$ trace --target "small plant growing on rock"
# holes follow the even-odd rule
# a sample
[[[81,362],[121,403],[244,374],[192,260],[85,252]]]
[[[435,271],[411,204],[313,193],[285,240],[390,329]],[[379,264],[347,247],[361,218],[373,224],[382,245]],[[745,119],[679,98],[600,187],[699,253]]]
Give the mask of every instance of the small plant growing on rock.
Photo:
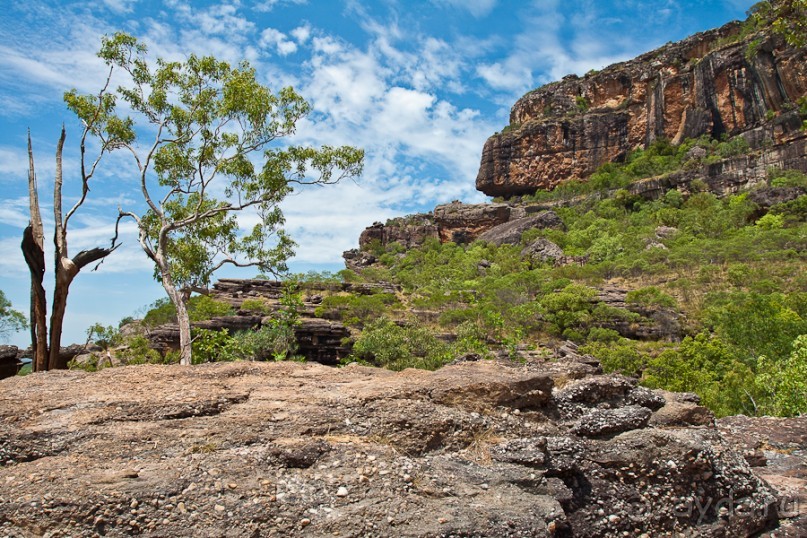
[[[590,108],[590,104],[588,100],[587,100],[585,96],[575,96],[575,102],[577,109],[580,113],[586,113]]]

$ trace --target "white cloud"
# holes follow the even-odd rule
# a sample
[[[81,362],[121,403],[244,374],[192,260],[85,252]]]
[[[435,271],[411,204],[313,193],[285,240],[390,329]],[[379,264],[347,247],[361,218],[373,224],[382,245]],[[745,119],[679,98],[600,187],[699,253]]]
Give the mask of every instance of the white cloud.
[[[122,15],[132,13],[135,5],[137,4],[138,0],[103,0],[103,4],[107,6],[111,11],[119,15]]]
[[[265,28],[262,33],[259,43],[261,47],[266,48],[274,47],[280,56],[286,56],[297,51],[298,45],[293,41],[289,40],[287,35],[273,28]]]
[[[265,0],[255,3],[254,10],[258,12],[267,12],[271,11],[276,7],[284,5],[306,5],[308,2],[308,0]]]
[[[295,28],[289,33],[294,37],[298,44],[303,45],[307,43],[312,33],[312,29],[310,25],[306,24]]]
[[[438,4],[447,5],[459,9],[464,9],[470,12],[473,16],[478,18],[483,17],[489,14],[497,4],[497,0],[432,0]]]

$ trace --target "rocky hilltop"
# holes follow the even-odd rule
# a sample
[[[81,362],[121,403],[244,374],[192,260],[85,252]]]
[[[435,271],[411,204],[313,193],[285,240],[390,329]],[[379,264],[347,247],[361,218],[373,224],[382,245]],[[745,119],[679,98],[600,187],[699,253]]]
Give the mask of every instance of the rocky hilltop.
[[[788,154],[765,159],[772,165],[778,160],[787,160],[786,167],[807,170],[805,133],[800,131],[801,121],[792,111],[796,100],[807,93],[807,50],[788,47],[780,37],[763,32],[740,39],[741,23],[734,22],[718,29],[698,34],[677,43],[669,44],[632,60],[580,77],[573,75],[524,95],[512,108],[509,127],[486,141],[476,182],[477,189],[488,195],[509,197],[552,188],[569,179],[586,179],[599,165],[622,158],[632,149],[646,146],[661,136],[676,143],[703,135],[714,137],[744,135],[753,148],[776,154],[779,145],[790,147]]]
[[[586,181],[602,164],[623,161],[632,149],[644,148],[660,138],[676,143],[705,135],[716,139],[738,137],[748,149],[739,154],[703,160],[696,153],[683,170],[638,180],[626,188],[631,195],[653,200],[674,188],[688,195],[693,181],[703,181],[711,193],[722,196],[766,184],[770,168],[807,171],[807,130],[803,130],[803,113],[795,103],[807,94],[807,50],[790,47],[778,36],[764,30],[741,38],[742,23],[734,22],[718,29],[702,33],[582,77],[571,75],[526,94],[512,107],[509,126],[489,138],[484,147],[475,187],[483,193],[503,200],[493,204],[464,204],[457,202],[437,206],[433,212],[373,223],[359,237],[359,250],[345,252],[347,266],[358,270],[373,263],[372,247],[396,243],[411,249],[430,239],[461,244],[499,236],[499,230],[554,227],[555,221],[537,216],[558,206],[582,202],[578,199],[539,203],[521,201],[522,196],[550,190],[569,180]],[[782,196],[782,192],[755,194],[765,206],[764,198]],[[572,262],[558,254],[551,257]]]

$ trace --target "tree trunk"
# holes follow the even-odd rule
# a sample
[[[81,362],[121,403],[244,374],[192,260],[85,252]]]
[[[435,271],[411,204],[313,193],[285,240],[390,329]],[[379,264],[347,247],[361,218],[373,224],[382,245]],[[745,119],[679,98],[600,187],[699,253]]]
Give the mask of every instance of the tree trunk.
[[[21,247],[25,259],[31,274],[31,304],[30,311],[31,345],[33,353],[32,371],[38,371],[47,370],[48,351],[47,332],[47,304],[45,291],[43,285],[45,270],[44,243],[44,230],[40,211],[31,138],[29,129],[28,136],[28,151],[29,165],[28,178],[30,221],[24,232]]]
[[[192,351],[191,326],[186,302],[185,302],[181,296],[175,304],[177,313],[177,317],[180,335],[180,365],[192,365]]]
[[[163,286],[167,294],[174,305],[176,310],[180,341],[180,365],[192,365],[192,350],[191,327],[187,306],[187,302],[190,294],[179,291],[170,276],[168,267],[161,257],[156,256],[155,260],[161,273]]]
[[[47,370],[48,364],[47,315],[47,307],[46,294],[43,284],[45,269],[44,252],[36,242],[32,226],[30,225],[24,230],[21,248],[31,274],[31,299],[30,318],[31,344],[33,355],[32,370],[36,372]]]
[[[57,261],[55,285],[50,323],[50,350],[48,364],[48,369],[66,369],[68,365],[64,357],[60,356],[62,330],[64,317],[66,312],[67,300],[70,285],[79,269],[73,261],[63,257],[62,259]]]

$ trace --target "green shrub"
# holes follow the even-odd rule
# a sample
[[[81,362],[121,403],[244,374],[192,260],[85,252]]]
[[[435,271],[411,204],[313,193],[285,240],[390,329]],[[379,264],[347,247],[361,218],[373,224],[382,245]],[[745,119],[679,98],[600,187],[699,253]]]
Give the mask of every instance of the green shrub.
[[[228,353],[236,360],[257,360],[261,361],[270,360],[284,360],[295,357],[298,347],[294,326],[281,323],[273,323],[262,327],[258,330],[252,331],[242,331],[235,334]]]
[[[786,169],[770,168],[767,174],[770,185],[774,187],[796,187],[807,188],[807,175],[798,170]]]
[[[198,295],[190,298],[188,302],[188,309],[191,322],[198,321],[202,321],[211,319],[215,317],[221,317],[234,314],[232,307],[228,304],[224,302],[216,300],[206,295]]]
[[[778,416],[794,416],[807,414],[807,335],[800,335],[794,341],[792,345],[793,350],[789,356],[783,360],[772,360],[764,356],[760,358],[758,367],[759,373],[755,381],[757,390],[766,397],[761,406],[762,412]]]
[[[652,286],[643,288],[629,291],[626,295],[626,302],[630,304],[639,304],[647,306],[659,306],[673,308],[677,305],[673,297],[663,292],[658,287]]]
[[[193,363],[197,364],[209,362],[220,362],[233,360],[232,352],[233,340],[227,329],[220,330],[198,329],[193,329],[192,334]]]
[[[124,365],[145,364],[158,364],[170,362],[170,357],[162,357],[159,352],[151,348],[149,340],[143,335],[135,335],[125,338],[122,343],[122,347],[115,351],[116,356]]]
[[[424,328],[409,326],[402,327],[384,317],[369,324],[356,341],[353,348],[353,358],[375,365],[395,370],[401,370],[409,367],[433,370],[438,368],[453,359],[449,346],[439,340],[430,332]]]
[[[784,217],[780,215],[768,213],[756,221],[756,226],[764,230],[771,230],[780,229],[784,227]]]
[[[368,322],[392,312],[400,303],[394,294],[384,293],[369,295],[335,295],[324,298],[321,305],[315,311],[316,315],[321,316],[331,313],[347,324],[360,327]]]
[[[592,355],[600,362],[604,372],[608,373],[615,372],[630,376],[638,376],[646,365],[646,358],[637,350],[634,342],[620,337],[614,330],[612,335],[608,335],[608,339],[592,341],[580,347],[580,352]],[[596,329],[592,329],[588,338],[592,340],[592,335],[602,336]],[[599,329],[600,332],[606,329]]]
[[[578,111],[582,113],[587,112],[590,108],[590,104],[586,97],[580,95],[575,97],[575,103]]]
[[[188,302],[188,309],[191,322],[202,321],[217,317],[230,315],[234,313],[232,307],[228,304],[205,295],[199,295],[190,298]],[[175,307],[169,298],[161,298],[154,302],[149,310],[144,317],[143,322],[147,327],[154,327],[169,323],[175,323],[177,320]]]
[[[87,342],[93,342],[105,350],[121,344],[122,338],[118,329],[112,326],[104,326],[100,323],[96,323],[87,329]]]
[[[649,360],[643,375],[643,383],[648,387],[680,392],[696,392],[701,398],[703,404],[711,409],[718,417],[736,414],[754,414],[755,389],[753,373],[749,366],[736,359],[730,348],[720,338],[713,338],[705,331],[694,337],[686,337],[677,350],[666,351],[655,358]]]
[[[258,313],[263,314],[270,314],[273,310],[270,304],[266,299],[262,298],[251,298],[243,301],[240,308],[242,311]]]

